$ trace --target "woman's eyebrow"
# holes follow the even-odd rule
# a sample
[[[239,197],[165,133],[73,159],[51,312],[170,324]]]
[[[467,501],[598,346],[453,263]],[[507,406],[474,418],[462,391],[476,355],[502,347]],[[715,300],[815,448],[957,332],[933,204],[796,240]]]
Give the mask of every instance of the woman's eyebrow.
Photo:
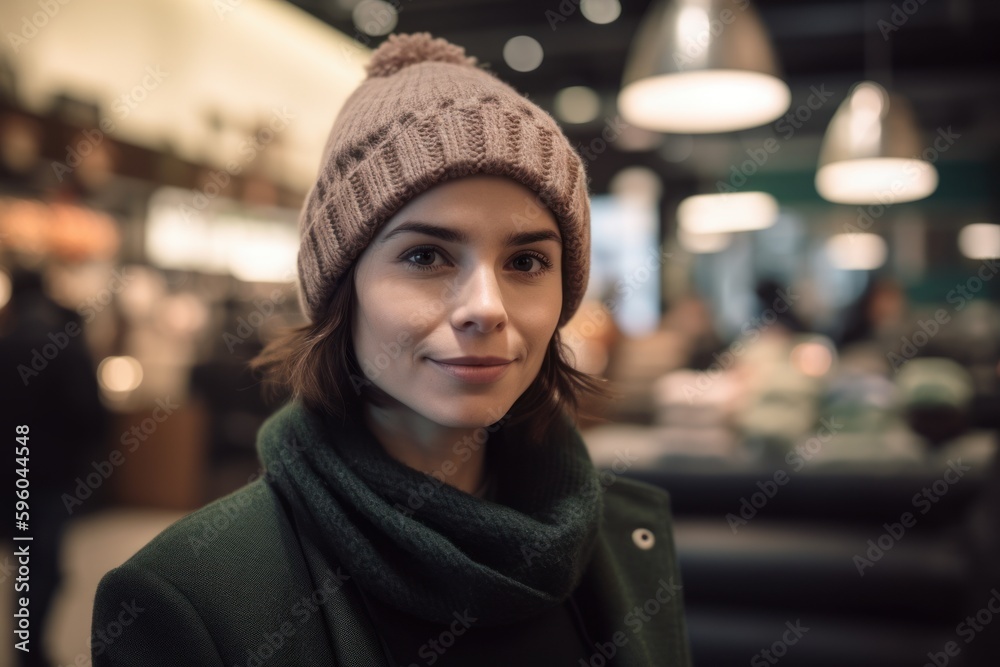
[[[536,242],[547,241],[553,241],[561,246],[561,238],[557,232],[550,230],[538,230],[536,231],[531,231],[515,233],[513,232],[507,235],[504,240],[506,246],[528,245]]]
[[[419,221],[410,221],[401,224],[392,231],[385,235],[379,243],[381,244],[386,242],[395,236],[408,232],[418,233],[435,237],[449,242],[462,243],[468,243],[468,237],[464,232],[448,228],[442,227]]]
[[[460,243],[469,243],[469,237],[465,232],[418,221],[409,221],[401,224],[383,237],[377,244],[383,244],[393,237],[408,232],[418,233],[438,238],[447,242]],[[512,232],[505,236],[503,243],[507,246],[527,245],[532,243],[544,241],[552,241],[561,245],[561,239],[558,233],[552,230],[537,230],[535,231]]]

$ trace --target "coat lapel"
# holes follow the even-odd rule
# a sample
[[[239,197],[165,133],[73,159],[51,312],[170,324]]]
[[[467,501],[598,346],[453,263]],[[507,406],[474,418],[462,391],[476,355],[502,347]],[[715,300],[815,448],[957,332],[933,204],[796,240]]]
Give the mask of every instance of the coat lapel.
[[[618,477],[605,491],[605,508],[596,549],[580,584],[577,599],[588,625],[594,647],[592,664],[603,664],[598,655],[619,665],[690,666],[688,640],[683,614],[683,597],[673,541],[669,497],[665,491],[651,485]]]
[[[326,594],[323,602],[319,607],[322,611],[322,621],[326,628],[327,639],[335,657],[331,665],[347,667],[389,667],[378,637],[371,624],[353,584],[340,567],[332,569],[330,563],[324,558],[312,536],[314,527],[294,516],[304,555],[314,586],[317,581],[335,581],[335,585],[317,588]]]

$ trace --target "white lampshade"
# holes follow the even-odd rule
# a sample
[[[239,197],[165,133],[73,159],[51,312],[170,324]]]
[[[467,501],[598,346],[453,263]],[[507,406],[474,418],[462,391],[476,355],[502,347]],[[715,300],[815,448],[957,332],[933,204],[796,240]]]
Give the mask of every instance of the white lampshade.
[[[777,62],[764,27],[751,5],[740,6],[727,0],[672,0],[656,3],[644,19],[632,46],[617,104],[626,122],[645,129],[677,133],[704,133],[733,131],[762,125],[778,118],[787,111],[792,98],[788,86],[779,78]]]
[[[779,211],[778,203],[770,194],[762,192],[735,192],[730,193],[694,195],[683,200],[679,205],[677,214],[680,229],[693,234],[714,234],[762,229],[772,226],[777,219]]]
[[[880,84],[868,81],[857,84],[835,113],[825,134],[815,181],[817,191],[828,201],[847,204],[892,204],[917,200],[929,196],[938,186],[938,174],[933,165],[919,157],[922,148],[912,111],[904,98],[888,94]]]
[[[719,252],[728,248],[731,244],[732,238],[731,234],[725,233],[696,233],[690,232],[682,227],[678,227],[677,232],[678,241],[683,249],[693,254],[707,254]]]
[[[976,223],[967,225],[960,230],[958,237],[958,245],[962,254],[971,259],[988,259],[1000,257],[1000,225],[985,223]]]
[[[879,268],[885,263],[887,255],[887,244],[879,235],[868,233],[846,233],[834,235],[827,239],[825,249],[830,263],[835,267],[842,270],[873,270]]]

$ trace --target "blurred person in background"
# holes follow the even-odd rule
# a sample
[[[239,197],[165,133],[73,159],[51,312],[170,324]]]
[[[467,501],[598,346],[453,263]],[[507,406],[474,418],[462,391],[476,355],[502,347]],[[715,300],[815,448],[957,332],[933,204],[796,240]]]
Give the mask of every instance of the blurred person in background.
[[[257,467],[255,443],[257,431],[270,412],[257,382],[248,368],[248,362],[264,349],[257,335],[240,336],[242,326],[248,326],[244,317],[251,309],[242,307],[241,301],[230,297],[223,304],[225,314],[222,330],[230,335],[217,336],[210,357],[194,365],[189,376],[189,394],[193,402],[199,404],[207,424],[209,438],[208,467],[211,487],[205,491],[208,498],[217,498],[238,488]]]
[[[705,370],[718,360],[717,356],[727,347],[717,333],[711,309],[704,299],[693,292],[678,299],[663,317],[662,324],[664,329],[675,332],[679,335],[686,360],[684,367],[698,370]]]
[[[756,284],[754,292],[758,300],[761,313],[772,312],[776,315],[776,322],[768,327],[774,327],[790,334],[805,333],[811,331],[811,327],[796,313],[793,299],[788,295],[782,285],[776,280],[772,278],[762,278]]]
[[[843,317],[844,323],[836,339],[839,348],[844,349],[851,346],[867,343],[885,344],[897,341],[899,334],[905,333],[904,328],[907,324],[904,320],[908,311],[908,305],[905,292],[897,280],[886,277],[878,277],[871,280],[857,299],[847,310]]]
[[[581,396],[601,393],[603,383],[569,365],[559,331],[578,309],[589,277],[590,219],[585,165],[552,117],[444,39],[418,34],[389,36],[367,63],[368,77],[346,102],[332,128],[318,177],[300,216],[299,297],[309,322],[271,344],[253,364],[294,395],[257,433],[265,476],[180,520],[103,578],[96,594],[93,628],[109,627],[129,602],[143,609],[114,641],[93,646],[93,665],[361,664],[412,665],[543,666],[581,664],[690,665],[690,657],[667,492],[646,483],[598,474],[574,421]]]
[[[7,539],[17,547],[28,545],[30,564],[29,589],[14,595],[27,597],[31,632],[28,652],[16,651],[20,665],[47,665],[42,638],[51,603],[61,581],[60,548],[73,506],[64,506],[63,494],[73,493],[76,477],[91,471],[88,465],[102,455],[111,415],[100,401],[94,364],[84,339],[82,319],[77,313],[58,304],[45,293],[41,272],[19,267],[11,270],[11,299],[0,311],[0,368],[4,368],[0,394],[4,399],[4,432],[13,440],[17,425],[28,425],[28,528],[19,536],[31,536],[33,540],[13,542],[10,532]],[[20,477],[14,469],[14,482]]]
[[[0,116],[0,193],[11,192],[21,194],[26,193],[41,197],[46,187],[55,179],[50,170],[41,159],[43,136],[43,129],[39,122],[20,113],[8,112]]]

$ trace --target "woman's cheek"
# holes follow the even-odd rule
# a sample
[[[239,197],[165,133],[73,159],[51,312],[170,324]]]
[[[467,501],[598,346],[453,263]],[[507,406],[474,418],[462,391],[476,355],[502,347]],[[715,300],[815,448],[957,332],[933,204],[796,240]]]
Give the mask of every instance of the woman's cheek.
[[[553,329],[558,321],[561,307],[561,288],[547,290],[542,293],[531,294],[529,298],[521,299],[515,312],[521,314],[525,325],[543,331],[549,328]]]

